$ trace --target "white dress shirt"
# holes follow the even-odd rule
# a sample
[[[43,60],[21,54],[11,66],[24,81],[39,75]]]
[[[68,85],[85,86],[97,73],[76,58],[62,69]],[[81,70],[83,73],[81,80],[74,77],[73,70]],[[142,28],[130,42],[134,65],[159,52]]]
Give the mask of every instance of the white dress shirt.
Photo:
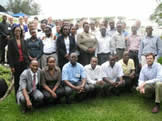
[[[43,48],[43,52],[46,53],[51,53],[56,52],[56,40],[55,40],[52,38],[51,37],[49,38],[46,37],[44,40],[42,40],[44,47]]]
[[[69,54],[70,44],[70,42],[69,37],[68,37],[64,38],[64,40],[66,49],[66,53]]]
[[[102,73],[101,66],[97,65],[95,69],[92,69],[91,64],[90,64],[88,65],[87,65],[84,67],[86,72],[87,80],[88,83],[91,84],[96,84],[97,81],[101,81],[102,79]]]
[[[112,69],[112,66],[111,68],[109,61],[106,62],[101,65],[103,76],[103,77],[107,77],[108,79],[113,81],[116,82],[117,78],[121,77],[125,74],[123,74],[123,70],[120,64],[117,62],[115,64]]]

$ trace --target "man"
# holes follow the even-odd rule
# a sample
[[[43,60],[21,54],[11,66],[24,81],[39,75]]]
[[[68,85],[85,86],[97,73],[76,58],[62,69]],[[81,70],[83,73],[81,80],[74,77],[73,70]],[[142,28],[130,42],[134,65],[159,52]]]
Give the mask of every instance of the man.
[[[159,46],[158,41],[160,41],[160,38],[153,36],[152,33],[153,29],[152,26],[148,26],[146,27],[146,31],[147,35],[144,37],[145,38],[141,40],[139,51],[138,58],[139,58],[139,62],[143,67],[146,63],[146,60],[145,55],[147,55],[149,53],[153,53],[156,57],[159,52]]]
[[[87,82],[89,87],[93,89],[91,90],[95,90],[96,91],[92,93],[96,93],[93,95],[95,95],[101,91],[100,88],[102,88],[107,84],[103,81],[102,76],[102,72],[101,67],[100,65],[96,65],[98,64],[98,60],[97,57],[92,57],[89,65],[87,65],[84,67],[86,72],[87,78]]]
[[[106,33],[106,29],[105,26],[102,26],[100,30],[100,34],[101,35],[97,36],[97,46],[96,51],[98,59],[99,65],[100,65],[107,61],[109,57],[111,51],[110,44],[110,39],[111,41],[110,35],[109,37]]]
[[[116,31],[115,27],[115,23],[114,20],[110,20],[109,24],[110,28],[110,31],[109,29],[107,33],[108,35],[108,36],[112,37],[113,35]]]
[[[120,94],[121,88],[124,86],[125,82],[122,77],[123,75],[123,71],[121,65],[118,63],[116,63],[116,56],[114,55],[110,55],[109,57],[109,61],[106,62],[101,65],[103,75],[103,79],[109,86],[109,90],[113,92],[115,95],[119,96]]]
[[[134,61],[133,60],[129,58],[129,54],[128,51],[125,51],[123,54],[123,59],[122,59],[118,62],[121,64],[123,71],[124,74],[123,79],[125,80],[125,84],[127,91],[131,91],[131,89],[136,83],[135,76],[136,78],[135,74],[135,70]]]
[[[139,93],[147,97],[153,97],[155,94],[155,105],[152,110],[152,113],[156,113],[159,112],[160,106],[160,102],[162,98],[161,96],[162,94],[162,66],[158,63],[154,62],[155,60],[155,55],[152,53],[150,53],[145,56],[146,58],[147,63],[146,65],[142,67],[142,69],[140,73],[140,78],[139,76],[137,91],[141,92]]]
[[[38,61],[36,60],[32,60],[30,64],[30,68],[23,71],[23,72],[20,77],[20,81],[19,86],[20,84],[19,91],[17,93],[17,100],[19,105],[20,103],[23,107],[25,112],[26,111],[32,109],[33,105],[37,105],[42,103],[44,95],[43,97],[43,95],[41,91],[40,93],[39,86],[40,88],[40,83],[42,78],[41,76],[41,72],[38,68]]]
[[[3,16],[2,17],[2,22],[0,24],[0,52],[1,50],[0,55],[1,53],[0,59],[0,63],[4,64],[5,62],[5,46],[7,45],[9,38],[10,38],[9,33],[10,32],[8,28],[9,28],[9,25],[7,21],[7,16],[5,15]]]
[[[138,34],[137,36],[137,27],[135,25],[131,27],[132,34],[129,36],[128,37],[127,44],[130,58],[132,58],[133,59],[135,64],[136,71],[138,74],[140,70],[139,66],[138,53],[138,52],[141,40],[141,38]]]
[[[124,51],[126,47],[126,44],[125,37],[122,31],[122,23],[119,23],[118,21],[117,26],[117,32],[113,34],[115,35],[112,36],[111,45],[112,49],[112,53],[117,54],[118,58],[119,61],[122,57]]]
[[[77,60],[78,58],[76,53],[71,53],[70,56],[70,62],[69,62],[63,66],[62,75],[62,79],[64,83],[65,87],[66,103],[70,103],[70,96],[72,92],[80,93],[80,94],[87,91],[88,90],[88,86],[86,84],[86,77],[85,73],[84,68],[80,63],[77,63]]]

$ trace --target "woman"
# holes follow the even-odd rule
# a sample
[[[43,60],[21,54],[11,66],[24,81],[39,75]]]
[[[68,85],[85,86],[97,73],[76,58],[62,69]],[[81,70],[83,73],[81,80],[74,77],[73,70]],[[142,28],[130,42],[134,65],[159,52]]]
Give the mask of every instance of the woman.
[[[26,69],[29,63],[27,52],[27,50],[25,44],[23,33],[23,31],[20,26],[15,26],[12,31],[12,39],[8,41],[8,54],[9,64],[12,72],[14,76],[15,84],[14,82],[15,90],[15,94],[16,94],[19,87],[19,77],[22,72]]]
[[[59,66],[62,70],[62,68],[69,60],[70,53],[71,53],[76,51],[76,47],[75,40],[72,36],[69,36],[69,30],[70,32],[69,27],[68,25],[64,25],[63,27],[62,25],[61,32],[62,35],[58,37],[57,42],[57,46],[58,60]]]
[[[41,40],[37,38],[36,30],[30,30],[31,38],[28,39],[26,43],[28,52],[28,54],[30,61],[34,60],[35,58],[39,63],[40,65],[40,59],[43,53],[43,44]]]
[[[44,95],[46,101],[56,100],[54,99],[59,98],[63,95],[64,89],[65,88],[59,87],[61,82],[61,73],[60,69],[56,66],[56,60],[53,56],[49,56],[47,59],[47,67],[43,69],[42,75],[43,75],[42,83],[43,91],[42,91]]]
[[[79,62],[84,66],[90,63],[91,56],[92,58],[95,54],[95,52],[97,44],[97,40],[95,36],[91,33],[89,31],[89,25],[86,21],[83,25],[84,32],[83,32],[77,36],[77,44],[79,48],[80,51]]]

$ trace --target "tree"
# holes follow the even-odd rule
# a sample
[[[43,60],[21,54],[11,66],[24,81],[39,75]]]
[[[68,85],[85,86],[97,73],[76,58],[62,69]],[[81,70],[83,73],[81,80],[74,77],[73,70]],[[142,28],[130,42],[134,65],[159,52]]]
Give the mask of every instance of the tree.
[[[41,9],[40,10],[40,5],[33,0],[9,0],[6,6],[6,8],[9,12],[10,11],[14,13],[17,13],[22,12],[28,15],[35,15],[39,14]]]
[[[151,20],[155,20],[155,22],[156,22],[160,25],[162,26],[162,2],[159,2],[159,4],[156,8],[154,12],[150,17]]]

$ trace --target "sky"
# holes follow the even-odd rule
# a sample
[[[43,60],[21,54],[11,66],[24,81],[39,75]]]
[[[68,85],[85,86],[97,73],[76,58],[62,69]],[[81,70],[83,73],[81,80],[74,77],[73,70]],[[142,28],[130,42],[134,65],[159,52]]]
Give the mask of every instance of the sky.
[[[54,18],[69,18],[88,17],[94,17],[113,16],[123,16],[131,18],[144,19],[148,19],[150,15],[151,15],[158,4],[157,5],[157,0],[36,0],[41,6],[42,10],[41,14],[44,16],[51,16]]]

